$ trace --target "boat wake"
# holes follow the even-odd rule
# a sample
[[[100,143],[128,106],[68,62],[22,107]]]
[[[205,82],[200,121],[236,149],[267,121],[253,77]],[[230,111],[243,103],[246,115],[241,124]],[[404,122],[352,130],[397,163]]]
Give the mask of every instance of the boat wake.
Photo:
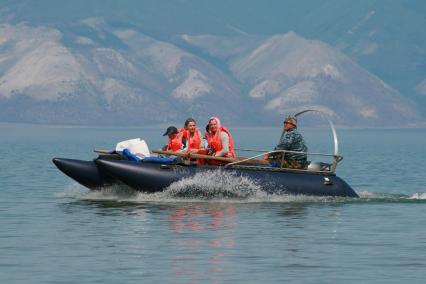
[[[426,192],[420,193],[414,193],[410,195],[402,194],[379,193],[378,193],[376,192],[359,192],[360,200],[367,201],[376,201],[381,202],[379,201],[392,202],[406,202],[419,201],[421,202],[422,200],[426,201]]]
[[[172,184],[163,192],[170,197],[187,197],[205,199],[221,199],[225,198],[240,199],[245,199],[256,194],[257,193],[262,191],[262,185],[252,179],[233,173],[218,171],[208,171],[199,173],[192,177],[186,178]]]
[[[426,192],[415,193],[410,195],[369,192],[367,191],[359,192],[360,198],[321,196],[291,195],[287,194],[282,190],[274,190],[275,193],[269,193],[264,189],[273,185],[268,184],[262,184],[247,177],[242,176],[235,173],[225,173],[218,171],[213,171],[209,172],[202,172],[188,178],[183,179],[170,185],[167,189],[162,192],[152,193],[144,193],[136,191],[124,185],[117,185],[106,187],[100,190],[95,191],[91,191],[78,184],[74,184],[56,196],[60,198],[67,198],[90,201],[108,201],[141,203],[152,202],[219,202],[252,203],[264,202],[285,203],[293,202],[308,203],[373,203],[390,202],[403,203],[412,202],[416,203],[421,202],[426,202]]]
[[[411,196],[410,195],[410,199],[419,200],[426,200],[426,193],[416,193]]]

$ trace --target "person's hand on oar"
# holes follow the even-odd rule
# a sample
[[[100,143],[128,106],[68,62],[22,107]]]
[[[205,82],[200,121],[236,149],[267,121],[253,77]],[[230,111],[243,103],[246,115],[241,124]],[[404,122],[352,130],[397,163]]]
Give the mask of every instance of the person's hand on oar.
[[[208,148],[207,151],[207,155],[211,156],[215,156],[216,152],[213,148]]]

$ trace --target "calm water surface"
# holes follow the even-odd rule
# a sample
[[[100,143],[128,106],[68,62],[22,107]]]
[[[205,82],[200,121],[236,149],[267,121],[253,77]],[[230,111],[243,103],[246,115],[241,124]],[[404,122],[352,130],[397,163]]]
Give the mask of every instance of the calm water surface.
[[[151,195],[137,193],[125,188],[107,188],[100,192],[90,192],[59,172],[51,162],[52,157],[91,159],[95,156],[92,149],[112,149],[117,141],[138,137],[144,137],[152,148],[159,148],[165,141],[161,135],[164,129],[126,128],[75,128],[0,124],[0,283],[260,283],[423,283],[426,275],[426,180],[425,129],[383,130],[339,130],[340,152],[345,158],[336,171],[363,197],[359,199],[326,198],[268,195],[256,190],[256,184],[239,185],[237,180],[218,181],[216,176],[193,181],[206,189],[231,188],[244,193],[248,186],[253,193],[247,197],[234,199],[215,198],[211,199],[177,198],[170,192]],[[280,136],[280,129],[233,129],[238,148],[272,148]],[[333,152],[329,130],[301,129],[307,139],[311,152]]]

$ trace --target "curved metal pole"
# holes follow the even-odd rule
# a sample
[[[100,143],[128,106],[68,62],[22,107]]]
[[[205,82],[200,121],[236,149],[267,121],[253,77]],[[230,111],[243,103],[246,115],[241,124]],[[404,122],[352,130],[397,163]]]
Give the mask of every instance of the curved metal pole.
[[[327,120],[331,128],[333,136],[334,144],[334,154],[335,156],[339,156],[338,141],[337,134],[334,125],[331,120],[327,117],[325,117]],[[317,110],[309,109],[310,110],[305,110],[295,114],[294,116],[296,117],[307,112],[317,112],[322,114],[327,115],[327,113]]]
[[[331,128],[333,136],[334,144],[334,160],[332,166],[333,173],[336,170],[337,164],[341,159],[339,155],[339,148],[337,134],[334,125],[330,119],[326,116],[325,116]],[[296,113],[294,116],[296,117],[302,114],[309,112],[317,112],[325,115],[329,115],[328,114],[324,112],[319,110],[309,109],[310,110],[306,110]]]

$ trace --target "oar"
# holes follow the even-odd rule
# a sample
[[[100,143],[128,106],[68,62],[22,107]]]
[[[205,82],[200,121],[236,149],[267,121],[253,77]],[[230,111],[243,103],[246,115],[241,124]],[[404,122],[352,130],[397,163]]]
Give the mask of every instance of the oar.
[[[157,149],[156,149],[152,151],[154,153],[166,155],[172,155],[187,158],[202,159],[211,160],[222,161],[220,162],[231,163],[236,162],[247,159],[248,158],[240,157],[235,158],[218,157],[193,153],[176,152],[170,151],[165,151]],[[259,160],[255,159],[257,160],[248,160],[241,164],[248,165],[269,165],[269,162],[264,160]]]
[[[165,151],[157,149],[155,149],[151,152],[166,155],[172,155],[187,158],[199,159],[212,160],[220,161],[226,163],[231,163],[236,162],[247,159],[248,158],[242,157],[231,158],[221,157],[217,157],[213,156],[194,153],[177,152],[169,151]],[[264,160],[254,159],[253,160],[249,160],[242,163],[240,164],[245,165],[269,165],[269,162]],[[111,150],[99,149],[95,149],[94,152],[104,154],[110,154],[115,151]]]
[[[109,154],[115,151],[113,150],[98,149],[95,149],[94,152],[99,153]]]
[[[215,160],[225,162],[233,162],[238,161],[231,158],[219,157],[217,157],[208,155],[204,155],[195,153],[175,152],[171,151],[165,151],[157,149],[152,150],[153,154],[154,153],[166,155],[172,155],[187,158],[204,159],[211,160]]]

